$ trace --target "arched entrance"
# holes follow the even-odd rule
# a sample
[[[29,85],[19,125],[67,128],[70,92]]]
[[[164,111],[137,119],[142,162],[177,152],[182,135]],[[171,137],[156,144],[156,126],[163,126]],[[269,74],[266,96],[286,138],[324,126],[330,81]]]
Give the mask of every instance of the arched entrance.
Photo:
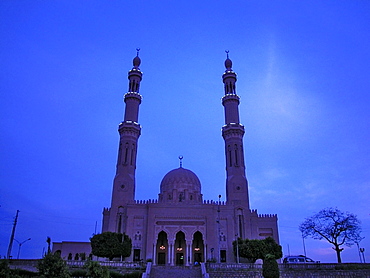
[[[194,233],[192,245],[193,259],[193,264],[199,264],[200,262],[204,262],[204,246],[203,237],[201,232],[197,231],[198,232]]]
[[[186,261],[185,262],[186,258],[185,256],[186,254],[186,245],[185,234],[181,231],[180,231],[176,234],[175,247],[175,260],[176,265],[184,265]]]
[[[158,234],[158,238],[156,246],[157,260],[157,264],[160,265],[165,265],[166,263],[166,259],[168,252],[168,244],[167,233],[163,231],[162,231]]]

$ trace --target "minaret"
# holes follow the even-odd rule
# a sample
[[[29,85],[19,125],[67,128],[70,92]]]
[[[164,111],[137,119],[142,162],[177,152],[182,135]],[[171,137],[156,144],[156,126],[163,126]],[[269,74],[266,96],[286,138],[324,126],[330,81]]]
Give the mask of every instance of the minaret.
[[[226,197],[227,203],[242,206],[249,209],[248,184],[245,172],[245,167],[243,145],[244,126],[240,124],[238,107],[240,102],[240,98],[236,93],[236,88],[235,84],[237,79],[236,73],[232,69],[232,62],[229,58],[228,51],[226,51],[227,55],[227,59],[225,61],[226,70],[222,77],[223,79],[225,94],[222,99],[222,105],[224,106],[225,120],[225,124],[222,128],[222,133],[225,143],[226,169],[227,174],[226,185]]]
[[[137,49],[137,55],[133,60],[133,67],[128,73],[129,85],[128,92],[124,95],[125,109],[124,120],[119,125],[118,129],[120,137],[118,156],[116,168],[116,173],[113,185],[112,199],[110,215],[109,231],[124,232],[124,226],[122,215],[124,213],[126,204],[134,202],[135,192],[135,177],[137,150],[138,139],[141,133],[141,127],[138,123],[139,106],[143,97],[139,93],[139,89],[142,78],[142,73],[139,68],[141,61],[139,57],[139,49]]]

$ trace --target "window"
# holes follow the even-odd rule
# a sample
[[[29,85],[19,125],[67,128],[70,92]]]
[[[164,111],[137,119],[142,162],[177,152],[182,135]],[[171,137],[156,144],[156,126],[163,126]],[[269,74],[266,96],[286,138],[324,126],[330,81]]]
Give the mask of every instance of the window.
[[[226,250],[220,250],[220,261],[222,262],[226,262]]]

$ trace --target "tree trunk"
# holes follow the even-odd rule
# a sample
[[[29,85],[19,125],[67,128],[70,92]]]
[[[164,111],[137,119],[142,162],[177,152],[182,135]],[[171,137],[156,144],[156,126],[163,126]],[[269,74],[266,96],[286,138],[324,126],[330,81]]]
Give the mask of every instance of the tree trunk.
[[[340,254],[343,249],[343,248],[338,247],[340,246],[335,245],[335,248],[332,248],[336,251],[337,257],[337,261],[338,263],[342,263],[341,258],[341,254]]]

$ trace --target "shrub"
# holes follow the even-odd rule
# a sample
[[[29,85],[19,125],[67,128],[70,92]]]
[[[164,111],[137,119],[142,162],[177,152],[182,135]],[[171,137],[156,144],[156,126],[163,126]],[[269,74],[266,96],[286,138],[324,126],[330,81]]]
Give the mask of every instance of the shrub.
[[[125,278],[126,276],[120,273],[114,271],[110,271],[110,277],[113,278]]]
[[[280,276],[278,265],[276,261],[274,256],[268,253],[263,261],[263,266],[262,273],[264,278],[279,278]]]
[[[84,266],[87,270],[87,276],[91,277],[92,278],[110,278],[110,276],[108,268],[100,265],[99,262],[95,261],[88,260],[85,264],[85,266]]]
[[[8,278],[12,277],[10,275],[11,273],[11,269],[10,271],[9,265],[7,260],[0,260],[0,277]]]
[[[71,271],[71,276],[74,277],[87,277],[87,272],[86,270],[78,269],[79,270],[75,270]]]
[[[35,277],[39,277],[39,274],[36,272],[31,271],[22,269],[14,269],[16,270],[12,270],[13,274],[12,278],[13,277],[17,277],[20,276],[18,277],[26,278]],[[17,275],[19,276],[15,276],[16,275]]]
[[[132,272],[134,273],[129,273],[124,275],[123,277],[126,278],[140,278],[141,276],[141,272]],[[113,278],[113,276],[111,277]]]
[[[70,278],[70,275],[68,269],[64,260],[57,254],[48,253],[48,254],[44,256],[44,258],[39,261],[37,267],[41,276],[47,278]]]

